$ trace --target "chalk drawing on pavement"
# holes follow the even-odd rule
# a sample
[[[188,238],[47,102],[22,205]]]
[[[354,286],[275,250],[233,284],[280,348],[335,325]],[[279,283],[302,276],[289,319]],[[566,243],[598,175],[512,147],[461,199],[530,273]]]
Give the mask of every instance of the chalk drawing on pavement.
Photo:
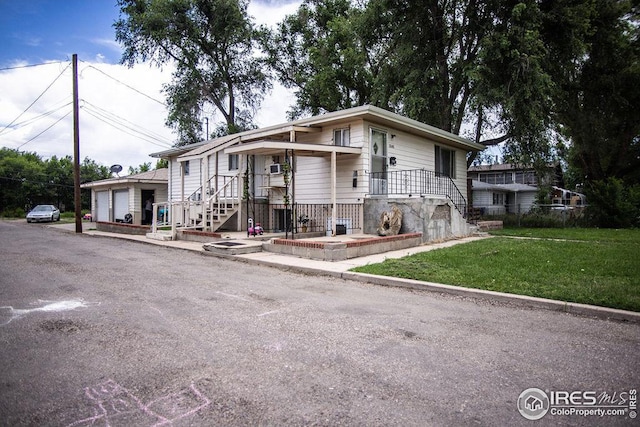
[[[14,320],[29,314],[39,312],[56,312],[72,310],[79,308],[85,308],[93,305],[97,305],[100,303],[90,303],[86,302],[81,299],[77,299],[73,300],[57,301],[38,300],[37,304],[46,304],[39,307],[28,309],[17,309],[10,306],[0,306],[0,327],[8,324]],[[4,319],[8,316],[8,320]]]
[[[94,386],[85,388],[85,395],[94,405],[92,409],[93,415],[69,424],[70,427],[95,425],[95,423],[108,426],[119,425],[161,426],[170,425],[176,421],[190,416],[211,404],[210,400],[205,396],[192,384],[176,393],[169,394],[145,404],[137,397],[128,390],[112,380]]]

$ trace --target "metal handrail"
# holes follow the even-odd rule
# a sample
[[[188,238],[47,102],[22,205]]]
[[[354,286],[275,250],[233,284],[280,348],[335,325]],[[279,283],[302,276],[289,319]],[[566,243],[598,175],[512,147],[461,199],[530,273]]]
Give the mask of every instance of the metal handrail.
[[[392,171],[370,173],[370,195],[422,195],[429,194],[446,196],[454,205],[461,214],[465,215],[467,204],[466,199],[462,194],[451,177],[444,174],[423,169]]]

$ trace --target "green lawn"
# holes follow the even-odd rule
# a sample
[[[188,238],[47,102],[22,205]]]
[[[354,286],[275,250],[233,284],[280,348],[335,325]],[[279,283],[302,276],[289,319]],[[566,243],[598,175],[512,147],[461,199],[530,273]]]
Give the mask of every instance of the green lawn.
[[[426,281],[589,304],[636,311],[640,311],[640,230],[556,229],[518,229],[498,231],[494,234],[529,237],[528,239],[517,239],[500,236],[418,254],[400,259],[391,259],[381,263],[356,268],[351,271]]]

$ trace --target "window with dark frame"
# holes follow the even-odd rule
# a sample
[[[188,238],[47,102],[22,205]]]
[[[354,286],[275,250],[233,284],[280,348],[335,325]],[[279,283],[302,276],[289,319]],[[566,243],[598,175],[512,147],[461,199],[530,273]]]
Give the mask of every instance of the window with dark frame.
[[[228,157],[228,170],[230,171],[239,169],[239,155],[237,154],[229,154]]]
[[[455,151],[444,148],[436,145],[435,148],[435,165],[437,174],[447,176],[453,179],[457,178],[456,177],[455,162]]]
[[[341,129],[335,129],[334,132],[334,145],[339,146],[346,146],[344,147],[350,146],[350,133],[349,128],[345,128]]]

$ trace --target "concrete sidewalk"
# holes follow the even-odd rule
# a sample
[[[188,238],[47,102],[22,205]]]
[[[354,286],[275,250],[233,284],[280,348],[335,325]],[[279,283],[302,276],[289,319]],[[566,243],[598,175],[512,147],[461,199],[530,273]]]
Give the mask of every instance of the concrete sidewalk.
[[[179,241],[163,241],[146,238],[146,236],[121,234],[97,231],[93,223],[83,222],[83,234],[94,236],[123,239],[196,252],[215,257],[231,259],[252,264],[258,264],[300,273],[329,276],[347,280],[353,280],[383,286],[398,287],[449,294],[458,296],[513,303],[533,308],[552,310],[599,318],[640,323],[640,313],[589,305],[504,293],[407,279],[350,272],[351,268],[382,262],[387,259],[395,259],[418,253],[449,247],[491,237],[487,235],[469,237],[378,254],[333,262],[316,260],[278,254],[264,251],[255,253],[234,255],[214,253],[204,250],[202,242]],[[75,232],[75,223],[71,224],[54,224],[49,227],[68,232]]]

